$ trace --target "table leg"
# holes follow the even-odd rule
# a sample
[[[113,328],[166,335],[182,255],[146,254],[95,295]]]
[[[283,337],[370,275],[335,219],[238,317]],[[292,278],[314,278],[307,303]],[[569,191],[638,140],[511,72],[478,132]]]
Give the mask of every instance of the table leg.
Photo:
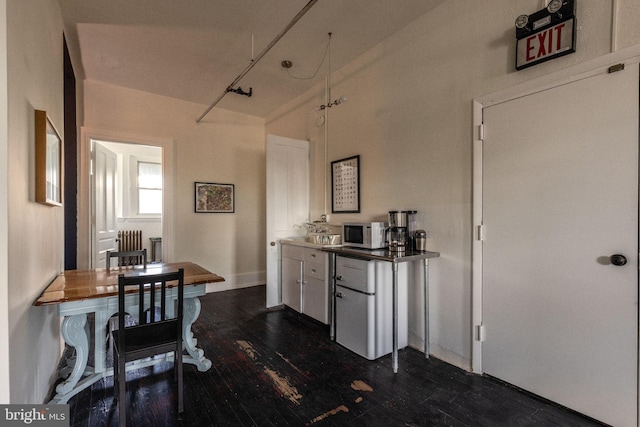
[[[428,258],[424,258],[424,287],[423,291],[424,295],[424,348],[425,358],[429,358],[429,294],[429,276],[428,272],[429,262]]]
[[[208,359],[204,357],[204,350],[196,347],[197,341],[194,337],[191,327],[198,317],[201,310],[201,303],[197,297],[184,299],[183,335],[183,342],[189,356],[183,357],[183,362],[194,364],[200,372],[204,372],[211,368],[212,362]]]
[[[56,391],[58,395],[63,395],[73,390],[85,371],[88,362],[89,346],[89,327],[87,323],[87,317],[84,313],[65,317],[62,323],[61,329],[61,333],[66,344],[74,347],[76,355],[74,365],[71,373],[68,378],[56,387]]]
[[[111,314],[114,313],[109,313],[105,310],[95,310],[95,322],[94,326],[95,330],[94,337],[94,372],[99,373],[104,372],[106,368],[106,355],[107,351],[106,346],[106,337]]]
[[[393,372],[397,374],[398,368],[398,264],[393,261],[392,266],[393,275],[392,273],[393,301],[393,339],[392,360]]]

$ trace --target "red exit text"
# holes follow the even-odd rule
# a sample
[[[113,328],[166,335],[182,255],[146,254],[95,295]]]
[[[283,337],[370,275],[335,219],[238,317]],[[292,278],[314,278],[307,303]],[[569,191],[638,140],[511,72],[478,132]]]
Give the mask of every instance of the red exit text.
[[[517,57],[516,68],[519,69],[526,67],[550,58],[574,51],[574,46],[573,42],[574,34],[573,28],[574,24],[574,20],[568,20],[526,37],[518,40],[517,45]]]

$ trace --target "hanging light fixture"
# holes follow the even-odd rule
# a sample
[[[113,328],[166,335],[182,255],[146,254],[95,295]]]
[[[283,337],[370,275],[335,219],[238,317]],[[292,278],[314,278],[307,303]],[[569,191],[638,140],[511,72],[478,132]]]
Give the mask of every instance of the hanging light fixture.
[[[331,108],[332,106],[336,106],[341,104],[347,101],[347,96],[343,96],[339,98],[326,104],[321,105],[316,108],[316,111],[320,111],[325,109],[327,108]]]

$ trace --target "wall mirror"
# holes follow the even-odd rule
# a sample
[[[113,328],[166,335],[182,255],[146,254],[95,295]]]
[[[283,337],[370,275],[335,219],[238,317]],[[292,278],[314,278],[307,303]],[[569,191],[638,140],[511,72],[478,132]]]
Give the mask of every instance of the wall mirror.
[[[48,117],[45,111],[35,110],[35,140],[36,144],[35,157],[36,174],[35,181],[36,188],[35,194],[37,202],[54,206],[62,206],[62,140],[58,132]]]

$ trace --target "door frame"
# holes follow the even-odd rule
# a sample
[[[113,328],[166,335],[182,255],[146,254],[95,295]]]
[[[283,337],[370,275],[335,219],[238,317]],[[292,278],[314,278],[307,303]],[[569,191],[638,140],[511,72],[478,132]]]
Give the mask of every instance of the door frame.
[[[82,127],[80,141],[79,173],[78,186],[78,240],[77,244],[78,250],[77,259],[78,269],[85,269],[93,268],[93,258],[92,254],[93,246],[92,218],[93,212],[92,202],[93,198],[93,192],[91,175],[92,171],[92,159],[91,140],[102,140],[114,142],[162,147],[163,186],[163,198],[162,231],[163,238],[162,251],[162,259],[168,262],[172,259],[173,251],[173,209],[172,204],[175,181],[175,168],[174,143],[171,139],[136,135],[100,130]]]
[[[474,99],[472,109],[472,143],[473,149],[472,198],[472,291],[472,372],[479,374],[483,374],[482,361],[483,319],[483,268],[482,233],[483,191],[482,187],[483,173],[483,109],[495,105],[553,88],[602,73],[606,73],[611,65],[623,63],[628,64],[640,63],[640,44],[632,47],[608,54],[603,56],[536,79],[531,80],[497,92]]]

